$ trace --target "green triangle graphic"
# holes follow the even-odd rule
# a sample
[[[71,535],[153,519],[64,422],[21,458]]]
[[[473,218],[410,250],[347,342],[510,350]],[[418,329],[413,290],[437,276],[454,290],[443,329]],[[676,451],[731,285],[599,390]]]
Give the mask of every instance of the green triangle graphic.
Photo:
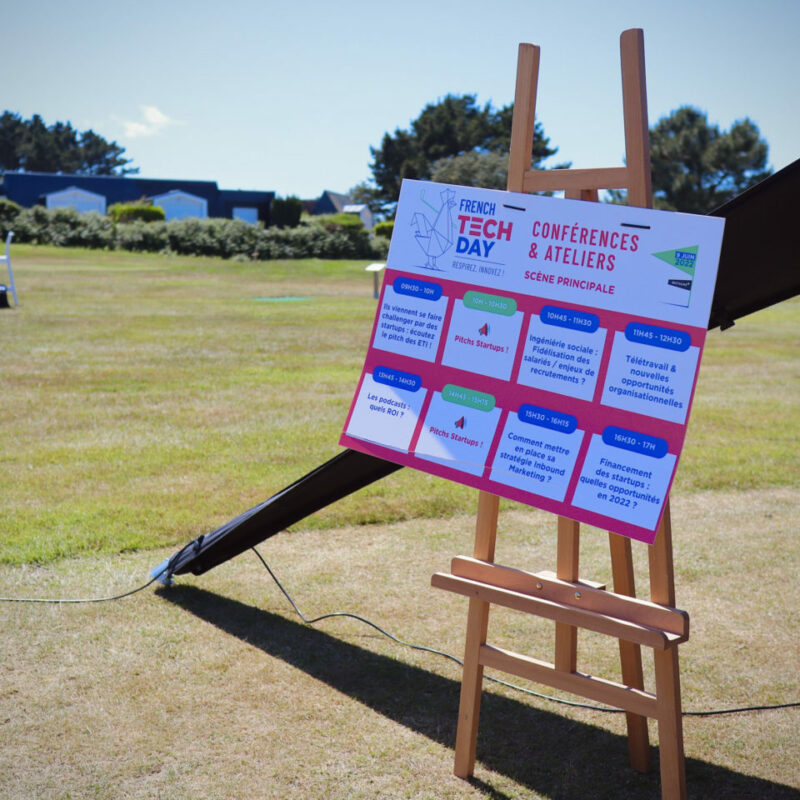
[[[696,261],[698,250],[698,245],[677,249],[664,251],[651,254],[658,258],[692,276],[694,275]]]

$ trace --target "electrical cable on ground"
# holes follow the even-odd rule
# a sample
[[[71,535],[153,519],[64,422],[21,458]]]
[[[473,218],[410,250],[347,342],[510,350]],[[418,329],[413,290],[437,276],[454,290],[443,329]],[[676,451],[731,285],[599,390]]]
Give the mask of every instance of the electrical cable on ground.
[[[132,590],[119,594],[111,596],[92,598],[30,598],[8,597],[0,597],[0,602],[33,603],[68,604],[82,604],[107,602],[122,599],[142,591],[154,583],[167,568],[161,572],[146,583]]]
[[[353,613],[345,612],[332,612],[311,619],[307,618],[299,608],[255,546],[252,549],[275,583],[305,624],[311,625],[331,617],[348,617],[368,625],[393,641],[404,646],[443,657],[463,667],[463,661],[455,656],[434,648],[405,641],[386,631],[371,621]],[[624,709],[615,708],[572,701],[537,692],[490,675],[484,675],[485,679],[516,691],[559,704],[607,713],[625,713]],[[681,715],[699,717],[800,707],[800,701],[790,703],[771,705],[763,705],[703,711],[683,711]]]
[[[151,579],[146,583],[132,590],[117,595],[94,598],[77,598],[73,599],[55,598],[34,598],[0,597],[0,602],[37,603],[64,604],[80,604],[99,603],[119,600],[133,595],[142,591],[158,580],[162,580],[162,576],[166,575],[167,584],[171,579],[173,566],[188,548],[194,545],[192,541],[176,553],[157,570],[151,571]]]
[[[265,560],[256,548],[251,548],[285,597],[305,624],[312,625],[330,618],[340,617],[351,618],[369,626],[396,643],[419,651],[426,652],[445,658],[463,667],[463,661],[455,656],[438,649],[405,641],[382,628],[373,622],[359,615],[348,612],[337,612],[327,613],[314,618],[306,617]],[[171,567],[184,551],[180,550],[146,583],[126,592],[115,595],[95,598],[34,598],[0,597],[0,602],[63,604],[83,604],[108,602],[126,598],[142,591],[167,574],[167,586],[172,576]],[[486,674],[484,679],[516,691],[559,704],[606,713],[626,713],[622,709],[577,702],[540,693]],[[683,716],[704,717],[739,713],[800,707],[800,701],[771,705],[760,705],[703,711],[683,711]]]
[[[443,657],[463,667],[463,661],[449,653],[433,648],[408,642],[397,637],[371,621],[358,615],[348,612],[333,612],[311,619],[307,618],[302,612],[257,549],[253,547],[251,548],[304,623],[311,625],[323,620],[334,617],[348,617],[368,625],[393,641],[404,646]],[[624,713],[623,709],[597,706],[557,698],[542,694],[536,692],[492,676],[486,675],[486,679],[515,690],[541,698],[571,706],[584,708],[611,713]]]

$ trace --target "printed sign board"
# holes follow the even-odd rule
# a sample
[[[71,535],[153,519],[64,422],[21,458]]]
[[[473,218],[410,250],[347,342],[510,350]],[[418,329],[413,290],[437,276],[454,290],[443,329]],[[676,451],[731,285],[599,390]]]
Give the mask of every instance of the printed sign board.
[[[414,181],[403,182],[382,293],[363,370],[340,442],[349,447],[650,543],[654,540],[684,440],[714,289],[724,221],[716,218]]]

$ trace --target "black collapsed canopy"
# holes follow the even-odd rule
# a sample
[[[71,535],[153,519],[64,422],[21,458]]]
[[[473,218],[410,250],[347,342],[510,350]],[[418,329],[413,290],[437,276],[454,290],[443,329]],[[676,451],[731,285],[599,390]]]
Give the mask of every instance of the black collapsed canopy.
[[[797,238],[800,233],[793,228],[800,220],[800,159],[709,213],[726,220],[717,280],[708,327],[725,329],[739,318],[800,294],[800,261]]]
[[[794,231],[800,206],[800,164],[798,160],[710,213],[726,219],[719,269],[708,327],[726,329],[741,317],[800,294],[800,265]],[[171,575],[191,572],[198,575],[237,555],[324,507],[401,468],[397,464],[347,449],[261,504],[247,511],[209,534],[202,535],[188,544],[155,570],[168,580]]]
[[[172,556],[166,567],[167,576],[189,572],[201,574],[248,549],[324,507],[401,468],[396,464],[352,450],[346,449],[264,502],[250,509],[209,534],[201,535]]]

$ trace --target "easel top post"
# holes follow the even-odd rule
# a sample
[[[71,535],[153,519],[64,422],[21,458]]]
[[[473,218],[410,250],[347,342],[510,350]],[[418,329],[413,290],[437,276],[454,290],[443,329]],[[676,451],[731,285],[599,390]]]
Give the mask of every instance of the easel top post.
[[[628,29],[621,34],[620,43],[626,158],[626,166],[607,168],[538,170],[531,169],[540,48],[531,44],[519,44],[518,62],[507,188],[511,191],[527,192],[564,190],[574,197],[604,189],[627,189],[629,205],[652,208],[652,194],[643,33],[642,29]]]
[[[512,119],[507,185],[507,191],[523,192],[525,175],[530,169],[532,157],[535,125],[535,112],[540,53],[540,48],[536,45],[521,43],[518,49],[518,62],[515,93],[514,112]]]
[[[623,109],[625,132],[628,205],[649,208],[653,206],[645,69],[644,50],[644,38],[642,29],[630,29],[623,32],[620,37],[620,47],[623,99]]]

